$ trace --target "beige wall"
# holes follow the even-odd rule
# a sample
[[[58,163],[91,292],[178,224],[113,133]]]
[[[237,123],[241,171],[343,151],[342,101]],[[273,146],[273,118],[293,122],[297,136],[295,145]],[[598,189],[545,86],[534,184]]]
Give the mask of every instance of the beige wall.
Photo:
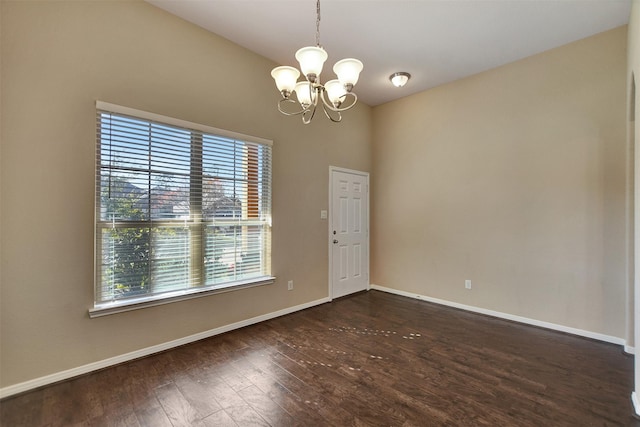
[[[373,108],[373,170],[372,174],[371,283],[449,301],[622,338],[625,334],[627,278],[626,207],[625,75],[627,27],[622,27],[413,96]],[[464,290],[464,279],[472,280],[473,290]]]
[[[370,171],[370,108],[362,105],[346,113],[346,120],[337,126],[320,116],[310,126],[303,126],[298,118],[284,117],[275,108],[279,97],[269,73],[276,64],[140,1],[60,2],[1,2],[1,89],[2,93],[1,206],[0,387],[5,387],[321,298],[328,297],[327,221],[320,220],[320,209],[328,209],[328,170],[330,165]],[[89,320],[87,313],[93,302],[93,233],[95,118],[95,99],[274,140],[273,174],[273,273],[279,278],[275,284]],[[295,280],[295,291],[286,291],[286,280]]]

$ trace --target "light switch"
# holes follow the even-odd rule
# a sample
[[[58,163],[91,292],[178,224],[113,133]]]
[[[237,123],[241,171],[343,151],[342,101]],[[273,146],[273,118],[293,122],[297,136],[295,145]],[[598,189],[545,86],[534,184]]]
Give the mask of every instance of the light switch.
[[[327,218],[327,210],[321,210],[320,218],[326,220]]]

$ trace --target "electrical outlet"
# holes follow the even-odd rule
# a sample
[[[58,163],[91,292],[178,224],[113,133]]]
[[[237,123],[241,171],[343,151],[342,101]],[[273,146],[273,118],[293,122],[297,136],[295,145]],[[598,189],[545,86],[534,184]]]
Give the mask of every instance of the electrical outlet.
[[[471,280],[465,280],[465,288],[469,290],[473,288],[472,287]]]
[[[293,284],[293,280],[289,280],[288,283],[288,290],[291,291],[292,291],[294,286]]]

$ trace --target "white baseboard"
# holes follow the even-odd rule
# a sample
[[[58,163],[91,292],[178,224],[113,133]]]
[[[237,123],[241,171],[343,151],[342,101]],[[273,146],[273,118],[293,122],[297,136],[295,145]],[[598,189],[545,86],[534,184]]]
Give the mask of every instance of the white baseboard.
[[[330,302],[330,298],[324,298],[248,319],[199,333],[171,341],[138,350],[128,353],[52,374],[6,387],[0,389],[0,399],[74,377],[143,357],[156,353],[204,339],[227,332],[278,317],[289,314],[322,304]]]
[[[634,410],[636,415],[640,416],[640,401],[639,401],[637,393],[634,391],[631,395],[631,399],[633,404]]]
[[[371,289],[377,290],[398,295],[426,301],[455,308],[521,323],[576,335],[619,345],[624,346],[627,350],[626,341],[622,338],[616,337],[557,324],[519,316],[462,304],[399,290],[371,284]],[[627,348],[633,349],[631,346]]]
[[[635,354],[635,348],[630,346],[625,343],[624,348],[624,352],[628,354],[633,355]]]

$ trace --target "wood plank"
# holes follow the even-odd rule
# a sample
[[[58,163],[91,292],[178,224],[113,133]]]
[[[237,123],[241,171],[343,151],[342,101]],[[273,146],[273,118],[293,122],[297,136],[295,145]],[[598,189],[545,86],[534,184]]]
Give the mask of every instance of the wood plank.
[[[33,426],[44,425],[46,420],[43,419],[44,389],[40,389],[11,398],[0,401],[0,425],[5,426]]]
[[[213,392],[224,411],[240,426],[269,426],[268,422],[257,413],[230,385],[225,382],[221,382],[213,386]]]
[[[182,394],[177,386],[172,383],[157,388],[155,392],[160,403],[172,425],[175,427],[180,426],[189,426],[199,419],[197,411],[192,407],[188,401]]]
[[[228,414],[224,410],[220,410],[210,415],[204,419],[200,421],[195,424],[196,427],[239,427]]]
[[[172,424],[168,417],[166,413],[159,403],[157,405],[153,405],[148,407],[143,407],[135,409],[135,413],[140,425],[144,427],[172,427]]]

